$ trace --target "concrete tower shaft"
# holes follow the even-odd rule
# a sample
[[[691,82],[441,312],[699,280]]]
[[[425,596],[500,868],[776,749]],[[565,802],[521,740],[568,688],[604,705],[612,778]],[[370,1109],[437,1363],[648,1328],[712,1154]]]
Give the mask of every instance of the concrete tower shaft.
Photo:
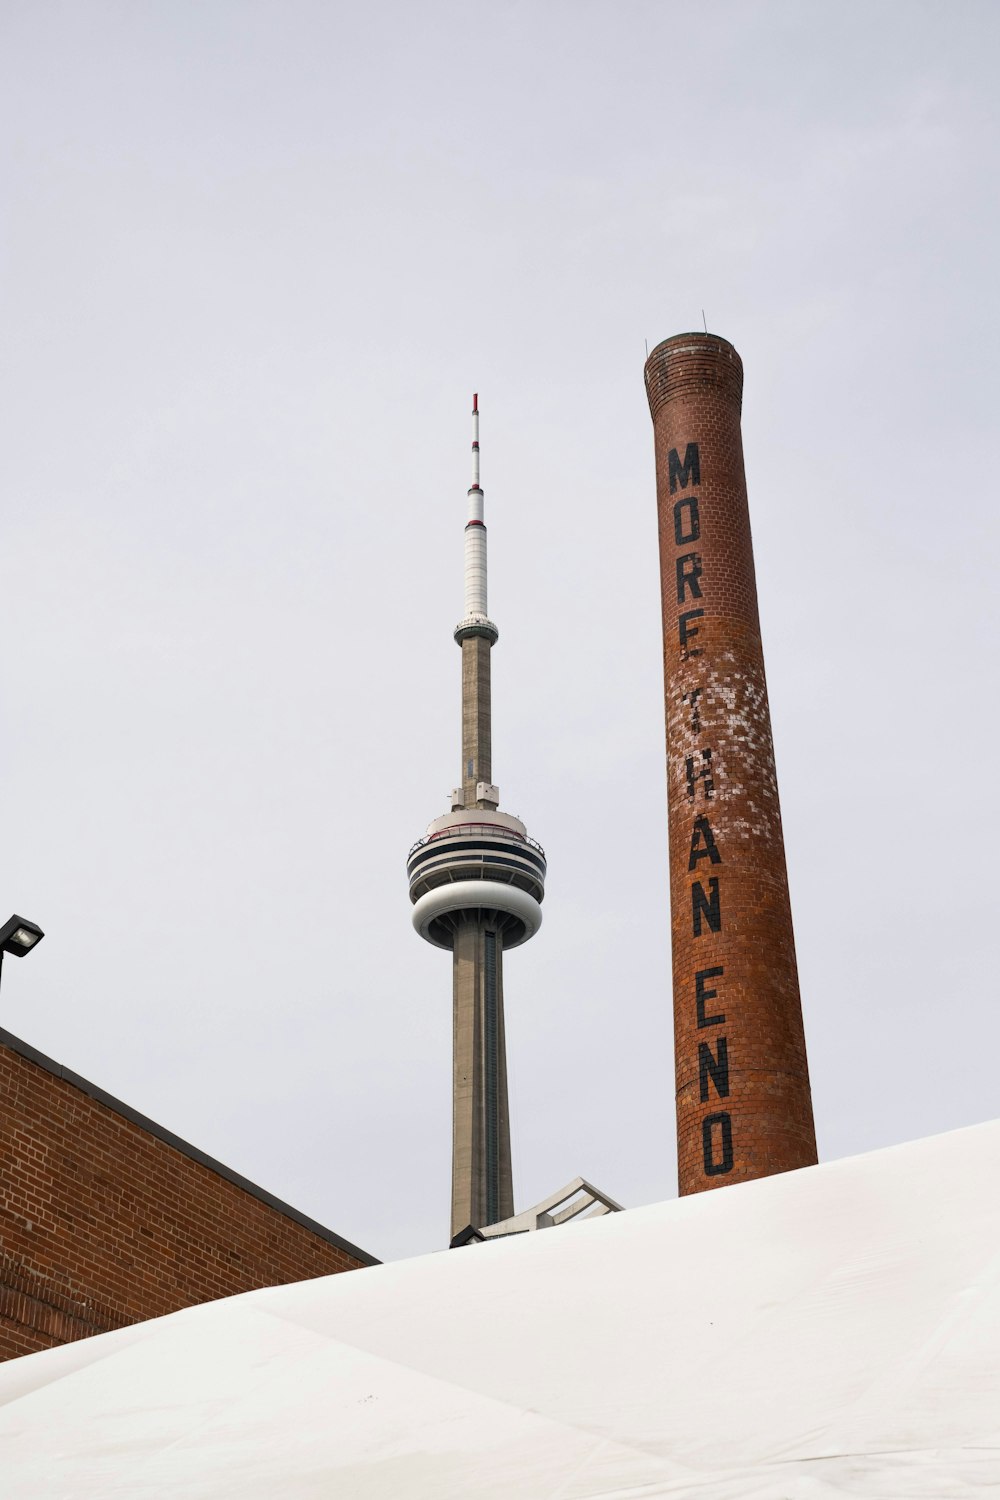
[[[491,652],[499,633],[487,614],[487,563],[483,492],[480,484],[478,396],[473,398],[473,483],[468,493],[468,517],[465,529],[465,614],[454,632],[462,653],[462,776],[451,797],[452,813],[436,819],[409,853],[408,872],[414,926],[423,938],[453,954],[453,1149],[451,1234],[495,1224],[513,1215],[503,989],[503,954],[528,940],[540,926],[546,867],[544,852],[517,818],[499,811],[499,789],[492,783]]]
[[[478,1228],[510,1217],[514,1214],[503,998],[503,924],[482,912],[464,915],[456,924],[453,954],[453,1159],[451,1217],[452,1238],[470,1224]]]
[[[741,439],[742,363],[732,344],[711,334],[683,334],[659,343],[645,363],[645,382],[654,424],[664,653],[679,1190],[685,1194],[816,1163],[816,1147],[760,628]]]
[[[498,801],[492,781],[491,641],[482,635],[467,635],[461,640],[462,662],[462,771],[461,788],[463,805],[470,808],[496,806]]]

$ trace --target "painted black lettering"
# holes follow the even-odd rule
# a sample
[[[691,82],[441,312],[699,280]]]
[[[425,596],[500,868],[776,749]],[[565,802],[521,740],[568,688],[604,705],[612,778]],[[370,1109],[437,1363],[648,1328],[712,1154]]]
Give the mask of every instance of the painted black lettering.
[[[685,599],[685,591],[689,590],[692,597],[697,598],[702,598],[702,590],[699,580],[703,572],[701,558],[698,553],[685,553],[676,558],[676,578],[678,603],[683,603]],[[684,566],[689,563],[690,569]]]
[[[697,782],[701,779],[703,795],[706,800],[712,800],[714,793],[714,781],[712,773],[712,751],[709,747],[700,751],[702,765],[696,769],[696,760],[694,756],[687,756],[685,762],[685,768],[687,787],[687,793],[690,800],[694,800]]]
[[[682,465],[676,449],[671,449],[668,455],[669,489],[671,494],[675,494],[679,480],[681,488],[687,488],[689,480],[695,485],[700,484],[700,461],[698,445],[694,443],[687,443],[684,460]]]
[[[692,907],[693,937],[702,936],[702,918],[706,920],[710,931],[719,932],[722,926],[721,910],[718,877],[712,877],[708,881],[709,893],[707,897],[700,882],[696,881],[692,886]]]
[[[726,1174],[732,1170],[734,1161],[731,1118],[726,1111],[705,1117],[702,1124],[704,1175],[714,1176]],[[719,1130],[721,1154],[717,1157],[715,1153],[714,1133],[717,1126]]]
[[[702,726],[698,704],[698,700],[702,694],[702,688],[695,688],[682,695],[682,701],[690,704],[690,727],[694,733],[700,734]]]
[[[717,990],[705,987],[708,980],[722,977],[724,973],[723,967],[717,966],[695,973],[695,991],[698,1029],[725,1023],[726,1017],[724,1012],[706,1016],[705,1010],[706,1003],[718,998]]]
[[[679,633],[679,641],[686,660],[693,656],[697,656],[701,654],[700,648],[688,649],[689,641],[699,633],[698,626],[689,626],[688,622],[703,616],[705,612],[702,608],[685,611],[678,617]]]
[[[722,857],[718,848],[707,817],[700,816],[694,820],[689,858],[689,872],[695,870],[700,859],[708,858],[713,865],[721,863]]]
[[[673,521],[676,545],[681,546],[700,540],[700,516],[697,496],[693,494],[675,502],[673,509]]]
[[[730,1090],[728,1060],[728,1044],[725,1036],[717,1040],[715,1055],[710,1045],[704,1042],[699,1042],[698,1053],[700,1097],[702,1103],[709,1101],[709,1079],[718,1096],[724,1098],[729,1096]]]

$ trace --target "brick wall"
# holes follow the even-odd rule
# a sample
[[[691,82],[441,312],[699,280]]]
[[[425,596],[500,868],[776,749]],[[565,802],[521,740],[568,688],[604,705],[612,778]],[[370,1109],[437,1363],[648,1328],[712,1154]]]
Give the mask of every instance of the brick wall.
[[[664,653],[679,1185],[682,1194],[809,1165],[817,1158],[760,629],[740,427],[743,369],[733,345],[712,335],[691,334],[668,339],[651,352],[645,372],[655,437]]]
[[[9,1034],[0,1031],[0,1360],[31,1352],[226,1295],[374,1264],[373,1258],[47,1058]]]

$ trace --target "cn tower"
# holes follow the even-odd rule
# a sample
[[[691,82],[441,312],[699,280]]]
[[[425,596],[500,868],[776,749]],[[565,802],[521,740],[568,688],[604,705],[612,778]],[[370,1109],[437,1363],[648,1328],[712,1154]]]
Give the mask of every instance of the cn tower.
[[[541,923],[546,863],[544,852],[517,817],[499,811],[500,792],[492,780],[491,653],[499,634],[487,611],[487,539],[480,474],[478,396],[473,397],[472,477],[465,530],[465,612],[453,635],[462,653],[462,740],[461,783],[451,794],[451,812],[435,820],[409,853],[407,865],[414,928],[426,941],[453,954],[453,1130],[451,1236],[512,1217],[513,1201],[503,1003],[503,955],[533,937]]]

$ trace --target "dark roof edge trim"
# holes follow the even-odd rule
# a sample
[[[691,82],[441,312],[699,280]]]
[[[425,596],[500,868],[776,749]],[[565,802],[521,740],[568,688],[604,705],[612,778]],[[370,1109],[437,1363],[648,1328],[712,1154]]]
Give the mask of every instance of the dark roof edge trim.
[[[56,1077],[61,1078],[113,1112],[134,1124],[188,1158],[193,1160],[367,1266],[380,1265],[379,1260],[276,1197],[89,1081],[45,1055],[21,1039],[0,1028],[0,1044]]]

